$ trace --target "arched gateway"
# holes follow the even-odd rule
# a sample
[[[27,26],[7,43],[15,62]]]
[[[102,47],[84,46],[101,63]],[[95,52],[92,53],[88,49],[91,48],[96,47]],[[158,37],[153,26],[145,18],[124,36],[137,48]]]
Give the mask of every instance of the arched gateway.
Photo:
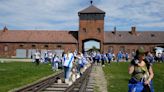
[[[97,44],[99,44],[99,48],[101,53],[103,50],[104,34],[104,20],[105,12],[99,9],[93,5],[90,6],[87,8],[79,12],[78,11],[79,19],[79,30],[78,37],[79,47],[79,51],[84,51],[85,49],[84,47],[86,42],[91,41],[95,41],[95,45],[97,41]],[[94,46],[94,43],[92,42],[89,44],[92,46]]]
[[[85,52],[92,51],[90,50],[95,50],[100,51],[100,41],[96,39],[85,39],[87,40],[83,40],[82,43],[83,44],[82,47],[82,51]]]

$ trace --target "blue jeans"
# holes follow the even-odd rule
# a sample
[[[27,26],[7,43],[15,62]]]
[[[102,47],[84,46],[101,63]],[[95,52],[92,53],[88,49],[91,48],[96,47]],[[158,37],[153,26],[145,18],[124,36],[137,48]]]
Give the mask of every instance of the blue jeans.
[[[64,66],[64,77],[65,79],[69,79],[70,75],[69,77],[71,70],[71,68],[69,67]]]

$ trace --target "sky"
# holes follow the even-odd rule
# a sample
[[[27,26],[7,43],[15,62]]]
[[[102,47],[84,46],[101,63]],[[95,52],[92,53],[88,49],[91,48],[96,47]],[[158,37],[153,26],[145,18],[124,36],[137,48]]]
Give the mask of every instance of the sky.
[[[84,50],[87,51],[88,50],[94,46],[98,49],[100,49],[100,43],[93,40],[91,40],[84,43]]]
[[[77,31],[79,27],[79,22],[78,11],[80,11],[90,6],[90,0],[0,0],[0,31],[5,25],[10,30],[68,30]],[[164,0],[93,0],[93,5],[94,5],[102,10],[106,12],[105,21],[105,31],[112,31],[115,27],[120,31],[130,31],[132,26],[136,26],[137,30],[140,31],[164,31]]]

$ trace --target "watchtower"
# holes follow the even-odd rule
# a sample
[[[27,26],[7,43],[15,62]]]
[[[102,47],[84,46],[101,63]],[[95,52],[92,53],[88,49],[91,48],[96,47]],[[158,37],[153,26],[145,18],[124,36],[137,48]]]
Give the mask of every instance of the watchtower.
[[[85,9],[78,12],[79,20],[79,31],[78,35],[79,47],[79,51],[84,51],[84,43],[91,40],[95,41],[100,43],[100,51],[103,51],[104,34],[104,22],[105,12],[101,10],[92,4],[92,0],[91,2],[91,5]]]

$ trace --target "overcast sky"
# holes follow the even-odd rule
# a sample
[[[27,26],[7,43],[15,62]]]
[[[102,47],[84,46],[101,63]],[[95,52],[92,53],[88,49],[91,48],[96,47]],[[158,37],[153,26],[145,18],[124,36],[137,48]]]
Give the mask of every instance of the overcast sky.
[[[0,0],[0,29],[4,29],[3,28],[6,24],[9,30],[40,30],[78,30],[79,23],[78,22],[78,11],[82,10],[90,5],[90,0]],[[113,30],[114,26],[116,26],[118,30],[122,30],[129,31],[131,27],[132,26],[136,26],[138,31],[164,31],[164,0],[93,0],[93,4],[97,7],[106,12],[105,21],[105,31]]]

